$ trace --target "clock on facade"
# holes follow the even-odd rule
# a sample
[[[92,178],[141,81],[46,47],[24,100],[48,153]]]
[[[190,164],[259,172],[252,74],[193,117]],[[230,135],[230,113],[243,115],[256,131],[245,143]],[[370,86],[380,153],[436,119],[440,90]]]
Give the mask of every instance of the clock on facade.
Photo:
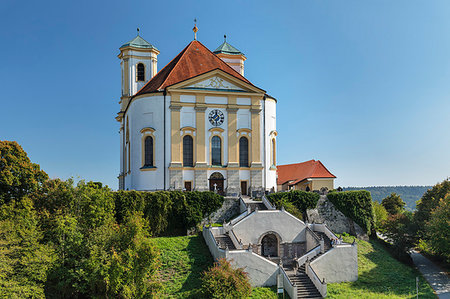
[[[209,117],[208,118],[210,123],[215,126],[220,126],[224,121],[224,115],[220,110],[216,109],[214,109],[209,113]]]

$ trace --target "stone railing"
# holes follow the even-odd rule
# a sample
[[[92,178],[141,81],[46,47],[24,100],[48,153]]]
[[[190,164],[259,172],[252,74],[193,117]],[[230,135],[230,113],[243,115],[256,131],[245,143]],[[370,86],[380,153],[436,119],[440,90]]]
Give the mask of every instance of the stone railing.
[[[202,231],[203,237],[211,253],[211,254],[215,260],[225,257],[226,257],[226,253],[225,250],[219,248],[217,244],[217,242],[213,234],[212,229],[213,228],[209,227],[204,226]]]
[[[229,236],[233,243],[237,250],[238,249],[243,249],[243,245],[241,241],[242,240],[238,240],[233,230],[230,230],[228,233]]]
[[[310,260],[316,256],[321,252],[321,247],[322,246],[318,245],[312,249],[299,258],[297,260],[298,266],[300,266],[304,264],[307,260]]]
[[[279,266],[280,272],[280,276],[279,274],[278,279],[280,279],[283,281],[282,285],[284,289],[288,294],[290,298],[297,298],[297,287],[289,278],[282,266]],[[277,285],[279,285],[278,283],[277,281]]]
[[[276,209],[270,202],[265,195],[263,195],[262,200],[263,204],[265,205],[268,210],[274,210]]]
[[[323,298],[327,296],[327,285],[324,278],[322,281],[320,279],[311,266],[308,261],[305,268],[306,273],[317,289]]]

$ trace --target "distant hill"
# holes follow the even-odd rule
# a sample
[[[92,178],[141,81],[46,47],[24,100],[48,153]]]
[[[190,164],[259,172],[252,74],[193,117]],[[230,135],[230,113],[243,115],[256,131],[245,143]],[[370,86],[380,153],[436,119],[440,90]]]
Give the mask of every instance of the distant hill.
[[[428,189],[432,188],[432,186],[379,186],[377,187],[345,187],[344,189],[345,191],[356,190],[366,190],[372,193],[372,199],[378,202],[381,202],[383,198],[388,196],[394,192],[398,194],[405,201],[406,205],[406,209],[411,211],[415,210],[416,206],[416,201],[419,200]]]

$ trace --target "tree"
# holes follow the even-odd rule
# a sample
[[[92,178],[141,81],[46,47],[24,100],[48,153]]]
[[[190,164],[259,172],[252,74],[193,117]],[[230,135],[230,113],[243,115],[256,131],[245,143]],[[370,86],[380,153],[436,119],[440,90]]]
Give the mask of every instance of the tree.
[[[445,258],[450,263],[450,222],[450,194],[446,194],[448,195],[443,199],[441,199],[439,205],[432,211],[430,215],[430,220],[426,224],[426,238],[433,251],[437,254]]]
[[[209,270],[204,272],[202,283],[202,291],[207,298],[248,298],[251,293],[251,286],[246,272],[244,272],[243,268],[238,268],[234,269],[229,262],[224,257],[217,262]]]
[[[419,237],[424,237],[425,232],[426,228],[425,227],[426,223],[430,218],[432,210],[436,208],[439,204],[441,200],[445,198],[450,192],[450,180],[446,179],[441,183],[436,184],[433,188],[429,189],[417,203],[417,210],[414,216],[415,221],[419,228]]]
[[[16,201],[15,199],[0,207],[0,298],[45,298],[44,293],[44,286],[47,279],[48,270],[52,267],[55,258],[53,247],[47,244],[42,244],[42,233],[37,224],[37,219],[31,199],[26,198]]]
[[[41,170],[39,165],[31,162],[26,153],[18,143],[14,141],[0,141],[0,205],[8,202],[14,199],[19,199],[28,194],[40,188],[44,182],[48,179],[48,175],[43,171]]]
[[[384,198],[381,203],[382,205],[390,215],[393,215],[401,213],[404,209],[405,203],[398,194],[394,193],[390,193],[392,194],[385,198]]]
[[[382,229],[382,225],[384,221],[386,221],[388,218],[388,213],[384,207],[384,206],[377,202],[376,201],[372,201],[373,208],[374,212],[374,220],[376,229],[378,230]]]
[[[412,213],[404,213],[402,214],[398,214],[390,215],[387,220],[383,222],[382,226],[383,234],[387,237],[388,241],[392,244],[393,250],[393,254],[400,260],[406,262],[410,262],[411,259],[407,253],[408,250],[413,247],[416,241],[415,235],[416,229],[413,221],[412,220]]]

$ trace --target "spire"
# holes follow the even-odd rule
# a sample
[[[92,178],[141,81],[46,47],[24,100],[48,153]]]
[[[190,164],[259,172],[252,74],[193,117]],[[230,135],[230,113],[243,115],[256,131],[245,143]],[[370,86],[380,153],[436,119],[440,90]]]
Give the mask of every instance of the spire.
[[[140,29],[141,28],[137,27],[137,36],[139,36],[139,33]]]
[[[197,36],[198,28],[196,25],[197,20],[195,17],[194,22],[194,28],[192,29],[194,33],[194,40],[197,40]]]

